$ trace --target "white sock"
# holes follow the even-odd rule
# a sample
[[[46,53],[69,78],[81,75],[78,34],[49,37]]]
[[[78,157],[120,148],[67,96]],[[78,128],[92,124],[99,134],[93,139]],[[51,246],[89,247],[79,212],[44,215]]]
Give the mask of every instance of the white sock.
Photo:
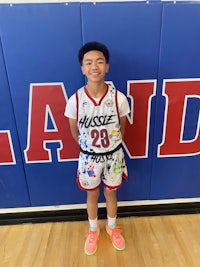
[[[116,216],[113,218],[112,218],[107,215],[108,223],[108,225],[110,228],[114,228],[116,225]]]
[[[92,219],[88,218],[90,227],[90,230],[95,231],[97,230],[97,220],[99,219],[95,218],[97,219]]]

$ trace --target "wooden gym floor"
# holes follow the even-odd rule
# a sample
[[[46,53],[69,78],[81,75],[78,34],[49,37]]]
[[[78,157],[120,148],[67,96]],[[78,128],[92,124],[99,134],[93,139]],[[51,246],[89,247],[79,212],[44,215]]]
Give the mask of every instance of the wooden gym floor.
[[[179,215],[146,217],[131,217],[118,219],[118,225],[122,228],[124,236],[126,240],[126,249],[123,251],[116,251],[112,246],[109,238],[105,230],[105,220],[100,220],[101,232],[98,249],[95,255],[91,256],[85,255],[83,251],[85,236],[88,229],[88,221],[74,222],[67,222],[45,223],[0,226],[0,266],[3,267],[100,267],[200,267],[200,214],[194,214],[192,215]]]

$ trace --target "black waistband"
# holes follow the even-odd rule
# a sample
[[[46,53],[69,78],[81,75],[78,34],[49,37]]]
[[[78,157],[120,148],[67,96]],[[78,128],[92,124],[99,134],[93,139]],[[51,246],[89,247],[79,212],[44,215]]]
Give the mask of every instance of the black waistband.
[[[86,151],[81,148],[80,149],[81,152],[85,154],[97,156],[104,156],[112,154],[117,151],[122,147],[122,144],[119,144],[116,148],[110,151],[106,152],[98,153]]]

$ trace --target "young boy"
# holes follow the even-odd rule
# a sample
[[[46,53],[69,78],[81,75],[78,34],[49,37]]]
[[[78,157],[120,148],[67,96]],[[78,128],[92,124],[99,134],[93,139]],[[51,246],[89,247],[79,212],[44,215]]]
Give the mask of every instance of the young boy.
[[[125,127],[126,116],[130,111],[128,102],[124,94],[123,94],[111,86],[105,83],[105,76],[109,69],[109,52],[107,48],[104,44],[96,42],[88,42],[79,50],[78,57],[83,75],[87,76],[87,84],[78,90],[68,101],[65,112],[65,116],[69,117],[70,128],[73,137],[78,143],[80,147],[77,182],[80,188],[87,191],[87,209],[89,224],[89,231],[85,243],[84,251],[88,255],[93,255],[97,249],[97,245],[100,229],[97,219],[98,215],[98,200],[100,193],[100,183],[104,182],[104,193],[106,201],[107,215],[106,230],[110,237],[113,245],[117,250],[121,250],[125,249],[125,240],[121,234],[121,230],[116,226],[117,204],[116,190],[122,185],[122,178],[127,178],[127,173],[122,146],[122,139]]]

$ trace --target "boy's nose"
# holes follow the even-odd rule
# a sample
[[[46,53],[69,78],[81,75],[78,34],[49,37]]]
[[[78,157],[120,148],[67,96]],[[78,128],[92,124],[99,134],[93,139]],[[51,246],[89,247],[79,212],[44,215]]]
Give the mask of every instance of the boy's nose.
[[[92,68],[97,68],[97,64],[95,62],[93,63],[92,64]]]

